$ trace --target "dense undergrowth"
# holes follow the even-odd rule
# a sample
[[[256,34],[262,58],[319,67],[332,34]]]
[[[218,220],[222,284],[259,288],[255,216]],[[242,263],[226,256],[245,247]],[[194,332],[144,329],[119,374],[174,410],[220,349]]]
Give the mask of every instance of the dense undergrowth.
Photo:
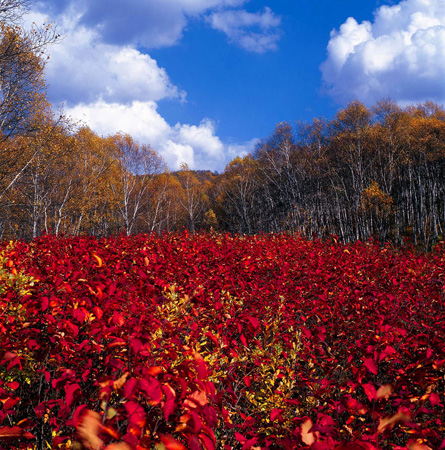
[[[306,240],[297,236],[277,235],[242,237],[214,234],[117,237],[98,240],[91,237],[59,238],[48,236],[29,242],[6,242],[1,245],[0,344],[0,449],[24,448],[129,449],[295,449],[397,449],[424,450],[445,448],[444,376],[445,372],[445,244],[440,244],[429,254],[419,254],[407,249],[395,250],[373,242],[344,245],[334,241]]]

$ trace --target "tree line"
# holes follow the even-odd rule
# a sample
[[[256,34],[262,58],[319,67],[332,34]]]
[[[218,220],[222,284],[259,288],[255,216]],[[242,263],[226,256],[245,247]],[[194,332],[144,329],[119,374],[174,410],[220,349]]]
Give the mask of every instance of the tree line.
[[[335,235],[343,241],[365,240],[371,237],[399,244],[409,238],[417,246],[429,248],[445,235],[445,209],[444,200],[445,112],[442,106],[430,102],[402,107],[388,99],[369,107],[355,100],[339,110],[332,120],[316,119],[311,123],[279,123],[271,135],[259,143],[252,154],[234,159],[221,174],[191,170],[184,164],[178,172],[169,171],[159,154],[147,143],[139,143],[127,134],[119,133],[101,137],[85,126],[76,126],[71,120],[55,112],[46,98],[44,77],[45,48],[59,37],[50,25],[26,33],[18,24],[28,5],[27,0],[0,1],[0,237],[30,239],[45,233],[104,236],[108,234],[174,231],[186,228],[193,232],[203,229],[245,234],[276,232],[298,232],[309,237]]]
[[[343,241],[365,240],[371,237],[400,244],[407,238],[417,246],[429,248],[439,239],[444,239],[445,221],[445,109],[431,102],[402,108],[390,100],[384,100],[369,108],[355,100],[337,112],[333,120],[316,119],[311,123],[298,123],[293,127],[286,123],[279,124],[271,136],[259,144],[254,154],[230,163],[222,176],[221,201],[218,205],[224,227],[243,233],[274,232],[287,231],[319,236],[336,235]]]

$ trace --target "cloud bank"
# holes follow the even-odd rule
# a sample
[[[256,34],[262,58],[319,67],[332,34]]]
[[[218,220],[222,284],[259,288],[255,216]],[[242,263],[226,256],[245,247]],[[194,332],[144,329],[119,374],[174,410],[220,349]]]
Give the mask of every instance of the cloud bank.
[[[327,58],[321,66],[325,88],[336,101],[343,102],[356,98],[370,104],[388,96],[402,103],[418,102],[426,100],[431,100],[441,103],[445,103],[445,0],[405,0],[396,5],[379,7],[374,14],[374,20],[358,23],[352,16],[336,30],[332,30],[327,50]]]
[[[247,0],[125,0],[40,0],[37,4],[37,9],[56,17],[64,16],[78,18],[79,24],[100,34],[104,42],[117,45],[130,45],[148,48],[157,48],[174,45],[178,43],[190,18],[202,16],[211,10],[242,6]]]
[[[231,41],[249,51],[262,52],[276,48],[280,21],[269,8],[257,13],[249,13],[241,8],[247,0],[168,0],[127,0],[47,0],[36,3],[37,8],[26,20],[39,24],[45,21],[56,21],[58,31],[64,36],[60,43],[49,48],[50,56],[46,73],[51,100],[57,104],[64,104],[66,113],[89,126],[96,132],[102,135],[113,134],[120,131],[128,133],[141,142],[148,143],[162,155],[171,169],[177,169],[183,161],[193,168],[208,169],[221,171],[233,156],[235,148],[245,151],[247,143],[225,145],[217,135],[215,123],[211,119],[203,117],[199,124],[169,124],[158,112],[159,101],[185,102],[186,93],[175,85],[165,70],[149,54],[149,49],[170,46],[178,43],[190,19],[200,19],[225,33]]]
[[[185,94],[172,83],[164,69],[159,67],[154,59],[130,46],[121,46],[104,43],[97,32],[84,26],[79,26],[77,22],[63,17],[58,27],[62,29],[65,36],[60,43],[50,47],[51,58],[47,66],[46,74],[51,87],[51,91],[54,101],[65,102],[70,106],[79,103],[89,103],[100,99],[104,101],[126,103],[137,99],[141,101],[157,101],[167,98],[183,98]],[[34,21],[38,20],[34,14]]]
[[[150,101],[146,102],[134,101],[129,104],[109,103],[100,100],[94,103],[77,105],[67,109],[67,114],[77,118],[88,125],[99,134],[108,135],[121,131],[128,133],[139,142],[147,142],[161,154],[171,169],[179,169],[181,162],[186,162],[190,168],[202,168],[219,171],[223,169],[228,155],[225,146],[216,135],[214,123],[208,119],[203,119],[199,125],[177,124],[172,126],[158,113],[156,102]]]

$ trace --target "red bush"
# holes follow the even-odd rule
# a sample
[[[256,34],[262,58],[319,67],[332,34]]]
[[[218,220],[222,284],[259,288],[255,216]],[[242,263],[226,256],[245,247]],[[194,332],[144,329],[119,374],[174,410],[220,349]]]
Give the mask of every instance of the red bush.
[[[0,448],[69,448],[74,440],[84,448],[135,449],[211,449],[215,448],[412,449],[444,448],[445,300],[445,245],[439,245],[431,254],[417,254],[407,249],[394,251],[375,242],[346,245],[283,235],[244,237],[184,234],[180,235],[119,237],[98,240],[89,237],[61,238],[47,236],[29,243],[3,244],[3,277],[20,276],[22,284],[31,277],[39,281],[26,292],[9,282],[0,298]]]

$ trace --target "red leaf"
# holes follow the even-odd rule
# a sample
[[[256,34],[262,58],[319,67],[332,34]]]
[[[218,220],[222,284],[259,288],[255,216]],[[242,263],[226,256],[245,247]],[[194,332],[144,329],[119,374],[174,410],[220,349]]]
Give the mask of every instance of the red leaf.
[[[375,387],[370,383],[366,383],[368,384],[363,384],[362,386],[369,401],[371,402],[377,398],[377,393]]]
[[[158,380],[154,378],[150,377],[149,379],[141,379],[138,384],[141,389],[145,392],[150,400],[149,403],[152,405],[158,405],[162,399],[162,395],[161,386]]]
[[[273,423],[277,418],[281,418],[282,410],[283,409],[280,409],[274,408],[271,412],[270,417],[270,419]]]
[[[366,414],[368,410],[368,407],[363,404],[355,399],[351,398],[349,398],[346,405],[349,410],[357,411],[361,414]]]
[[[129,421],[131,425],[135,425],[141,429],[145,424],[146,413],[145,412],[141,405],[136,402],[132,401],[127,401],[125,404],[125,408],[128,414]]]
[[[27,439],[31,439],[35,437],[35,436],[28,432],[26,432],[21,428],[17,426],[13,427],[9,427],[5,426],[7,427],[1,427],[0,430],[0,440],[14,440],[23,437]]]
[[[154,376],[156,376],[163,372],[163,369],[161,367],[157,366],[151,366],[147,371],[148,374]]]
[[[433,407],[437,406],[440,402],[440,398],[439,395],[433,392],[433,393],[430,394],[429,399],[431,406]]]
[[[123,326],[125,322],[125,319],[123,315],[116,311],[114,311],[112,320],[113,324],[121,326]]]
[[[130,345],[132,349],[135,354],[139,353],[143,348],[143,343],[138,339],[131,339],[130,341]]]
[[[176,394],[174,390],[170,385],[167,384],[162,386],[162,391],[163,391],[167,399],[163,405],[165,421],[166,419],[168,421],[169,416],[173,413],[176,407],[175,400]]]
[[[93,306],[92,311],[93,309],[94,314],[99,321],[101,319],[103,315],[103,311],[97,306]]]
[[[124,397],[128,399],[130,399],[132,396],[137,384],[137,379],[133,378],[129,378],[125,383],[123,387],[124,393]]]
[[[79,333],[79,328],[71,322],[70,321],[66,321],[65,323],[66,327],[70,330],[75,337],[77,337]]]
[[[73,309],[72,312],[73,317],[80,323],[82,323],[85,321],[86,315],[81,309]]]
[[[107,348],[113,348],[126,346],[127,342],[127,341],[119,337],[114,337],[112,343],[111,341],[108,345],[107,343]]]
[[[198,378],[199,380],[203,380],[207,378],[208,377],[208,373],[206,363],[202,360],[203,361],[198,361],[197,368]]]
[[[215,345],[216,346],[218,347],[219,345],[218,339],[209,331],[205,333],[205,336],[209,337]]]
[[[41,308],[42,312],[46,311],[48,309],[49,305],[49,300],[47,296],[41,298]]]
[[[81,389],[79,385],[80,384],[73,384],[69,385],[65,385],[64,387],[66,395],[65,398],[65,403],[68,409],[69,408],[70,408],[73,402],[74,398],[74,393],[79,390]]]
[[[235,433],[235,438],[242,444],[246,442],[247,440],[248,439],[241,434],[242,433],[236,432]]]
[[[38,419],[39,419],[42,417],[46,410],[47,405],[46,402],[40,402],[34,409],[35,413]]]
[[[254,437],[250,439],[243,444],[242,450],[252,450],[253,446],[257,443],[258,439]]]
[[[18,397],[14,398],[10,397],[5,401],[3,399],[3,411],[7,411],[11,409],[19,402],[19,398]]]
[[[378,368],[376,362],[371,358],[364,358],[363,360],[364,364],[369,371],[374,374],[377,375],[378,371]]]
[[[185,422],[191,428],[191,432],[195,434],[199,433],[202,429],[203,423],[200,416],[196,413],[192,411],[190,411],[190,413],[186,415],[189,419]]]
[[[186,447],[170,435],[165,434],[160,436],[160,439],[162,443],[163,443],[167,450],[187,450]]]
[[[254,317],[249,315],[247,318],[252,325],[255,329],[255,330],[259,328],[259,320]]]
[[[18,389],[20,385],[17,381],[12,381],[14,382],[10,382],[6,384],[10,389],[14,390]]]
[[[388,345],[380,354],[379,358],[379,362],[380,362],[386,358],[389,355],[396,353],[396,351],[393,347]]]
[[[199,406],[203,406],[207,404],[208,402],[207,396],[205,392],[203,391],[194,391],[191,395],[190,394],[184,402],[184,406],[190,408],[196,408]]]
[[[197,436],[195,435],[189,435],[188,440],[189,438],[189,446],[190,450],[203,450],[203,448]]]
[[[217,414],[215,410],[212,406],[206,404],[203,408],[203,413],[206,423],[210,428],[214,428],[218,423],[218,418]]]
[[[388,345],[384,350],[383,352],[388,355],[390,355],[396,353],[396,351],[394,347]]]

